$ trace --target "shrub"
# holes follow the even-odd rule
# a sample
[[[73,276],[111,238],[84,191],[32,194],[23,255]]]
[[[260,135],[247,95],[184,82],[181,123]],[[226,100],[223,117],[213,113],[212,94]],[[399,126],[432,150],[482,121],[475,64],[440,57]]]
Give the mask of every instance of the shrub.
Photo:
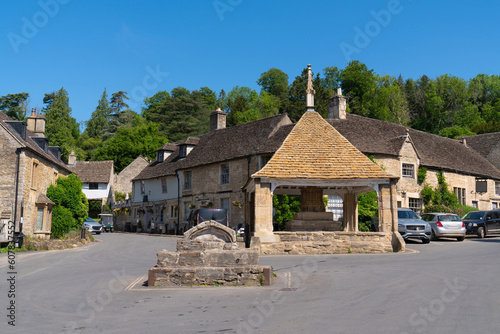
[[[60,205],[56,205],[52,211],[52,227],[51,229],[53,238],[59,238],[66,234],[75,223],[75,220],[72,213],[69,209],[64,207]]]

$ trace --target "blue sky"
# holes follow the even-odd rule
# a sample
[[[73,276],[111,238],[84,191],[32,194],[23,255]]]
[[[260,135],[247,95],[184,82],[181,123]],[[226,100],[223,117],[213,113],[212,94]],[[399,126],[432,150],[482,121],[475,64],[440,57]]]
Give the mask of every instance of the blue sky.
[[[289,74],[290,83],[310,62],[315,73],[328,66],[346,67],[349,59],[358,59],[379,74],[417,78],[424,74],[433,77],[448,73],[468,80],[479,73],[500,74],[500,22],[498,18],[500,3],[491,1],[428,1],[424,0],[340,1],[200,0],[166,1],[27,0],[23,1],[0,1],[0,96],[11,93],[26,92],[30,93],[30,107],[43,107],[43,95],[63,87],[68,91],[73,115],[79,122],[88,121],[105,87],[109,94],[121,90],[129,92],[131,108],[140,113],[143,96],[151,96],[159,90],[169,91],[179,85],[192,90],[207,86],[218,93],[222,89],[228,91],[237,85],[259,89],[256,81],[261,73],[274,66]]]

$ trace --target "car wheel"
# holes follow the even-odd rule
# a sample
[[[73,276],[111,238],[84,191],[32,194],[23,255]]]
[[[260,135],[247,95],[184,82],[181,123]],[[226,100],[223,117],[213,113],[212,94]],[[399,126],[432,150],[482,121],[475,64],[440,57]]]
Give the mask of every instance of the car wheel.
[[[102,232],[96,232],[97,236],[98,235]]]
[[[438,238],[435,234],[434,230],[431,230],[431,240],[435,241],[439,239]]]
[[[485,236],[484,227],[479,227],[477,231],[477,236],[480,238],[484,238]]]
[[[430,243],[430,239],[422,239],[422,243],[425,244],[426,244]]]
[[[465,237],[461,236],[463,237],[457,237],[457,241],[464,241]]]

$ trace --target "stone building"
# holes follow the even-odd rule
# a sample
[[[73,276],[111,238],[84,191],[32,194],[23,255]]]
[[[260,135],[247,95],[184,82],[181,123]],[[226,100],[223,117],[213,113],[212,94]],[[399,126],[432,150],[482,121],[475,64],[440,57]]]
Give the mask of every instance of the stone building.
[[[22,232],[26,235],[46,239],[50,238],[51,230],[51,215],[54,204],[46,195],[47,188],[54,183],[59,176],[66,176],[72,173],[60,159],[61,153],[61,147],[49,146],[49,139],[45,137],[45,119],[43,115],[36,115],[34,111],[27,118],[27,122],[11,120],[6,114],[0,112],[0,147],[2,154],[0,162],[0,242],[6,241],[7,233],[6,227],[9,221],[16,222],[16,232],[20,229],[20,222],[22,216]]]
[[[169,143],[157,150],[157,158],[142,171],[133,181],[132,199],[130,203],[122,206],[126,214],[121,214],[118,221],[161,226],[178,226],[188,218],[190,210],[204,206],[223,207],[229,210],[232,228],[255,224],[256,217],[249,214],[243,189],[252,176],[265,166],[295,127],[286,114],[282,114],[248,123],[225,128],[225,113],[218,110],[211,114],[211,130],[206,134],[177,143]],[[425,185],[437,186],[437,172],[442,172],[451,190],[455,192],[461,203],[481,209],[491,209],[500,198],[495,191],[495,186],[500,180],[500,171],[479,153],[457,140],[445,138],[391,123],[346,113],[346,99],[339,87],[329,102],[329,118],[324,121],[364,155],[373,158],[380,167],[395,178],[388,190],[397,207],[410,207],[419,213],[423,208],[421,191]],[[345,217],[341,228],[355,232],[357,228],[357,215],[350,206],[349,217]],[[342,191],[337,191],[340,199],[341,211],[345,213],[344,195]],[[313,89],[309,86],[308,103],[314,103]],[[371,188],[379,191],[379,198],[383,197],[382,188],[372,184]]]
[[[132,181],[143,169],[147,167],[149,163],[147,159],[141,156],[140,156],[133,161],[125,168],[119,173],[114,175],[113,187],[114,191],[116,191],[124,194],[128,194],[132,192]]]

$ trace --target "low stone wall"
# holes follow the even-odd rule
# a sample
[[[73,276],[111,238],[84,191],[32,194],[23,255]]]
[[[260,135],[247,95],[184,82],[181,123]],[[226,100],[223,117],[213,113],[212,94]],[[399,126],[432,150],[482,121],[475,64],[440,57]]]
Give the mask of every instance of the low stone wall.
[[[393,252],[392,239],[392,233],[380,232],[325,232],[273,232],[279,238],[279,242],[269,243],[260,243],[260,254],[327,254],[350,253],[378,253]]]
[[[85,238],[81,240],[80,236],[75,236],[70,238],[64,239],[49,239],[45,240],[41,239],[32,239],[24,241],[24,245],[27,249],[36,251],[45,250],[60,250],[70,248],[75,248],[86,244],[91,242],[89,234],[87,233]]]

